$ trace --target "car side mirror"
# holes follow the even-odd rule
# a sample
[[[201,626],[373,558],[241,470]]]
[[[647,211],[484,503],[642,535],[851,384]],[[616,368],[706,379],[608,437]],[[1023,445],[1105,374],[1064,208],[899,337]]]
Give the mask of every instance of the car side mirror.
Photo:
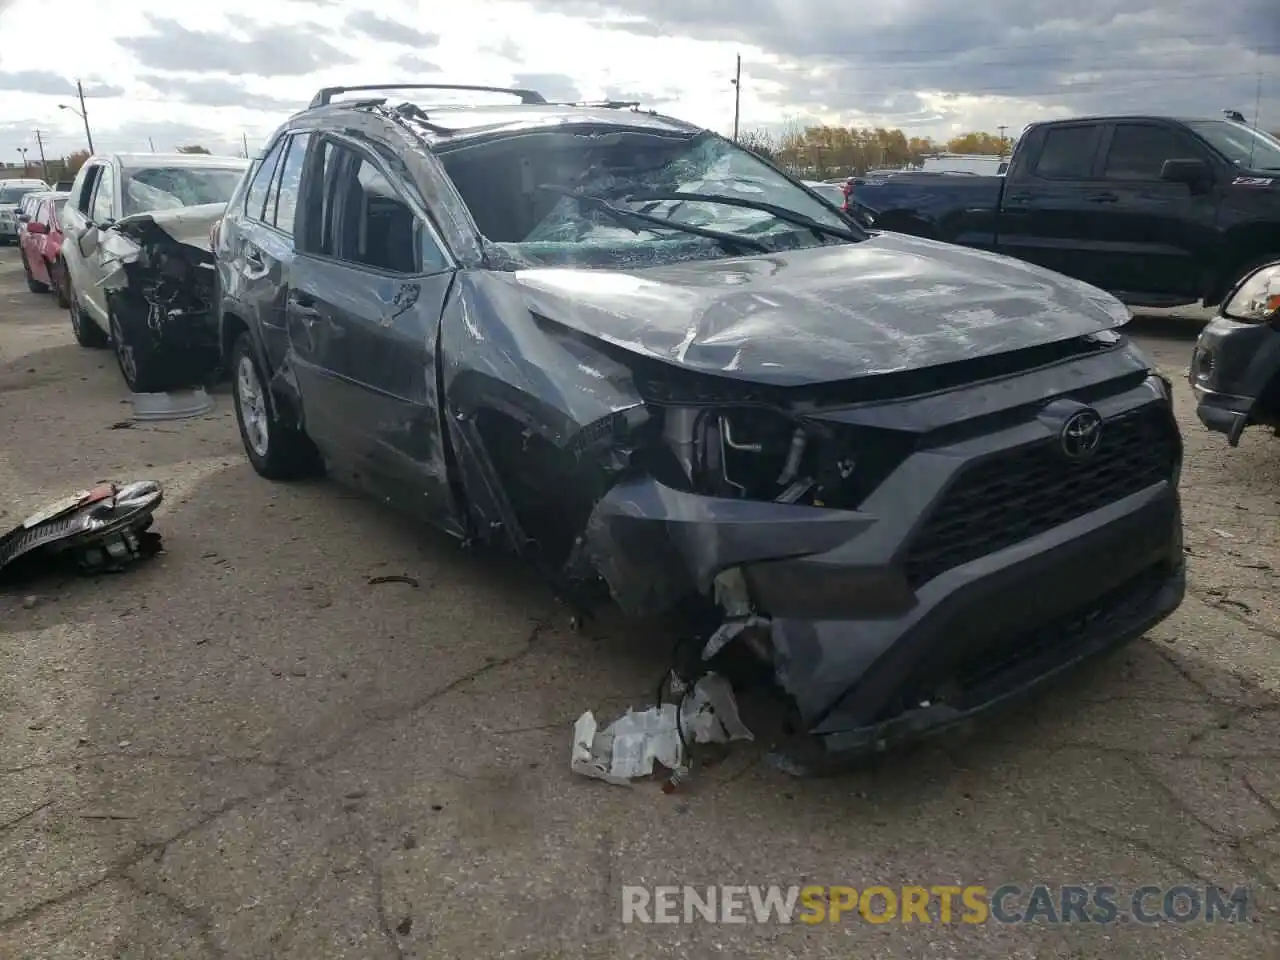
[[[1196,158],[1182,158],[1180,159],[1170,159],[1163,162],[1160,175],[1161,179],[1172,182],[1182,183],[1194,187],[1212,182],[1212,173],[1209,166],[1204,160]]]
[[[77,247],[81,256],[85,258],[92,256],[96,251],[100,245],[100,235],[98,226],[90,224],[86,230],[77,237]]]
[[[44,235],[48,233],[48,228],[45,224],[38,222],[29,222],[27,228],[28,235]]]
[[[19,213],[15,216],[18,222],[27,223],[30,219],[29,215],[24,213]]]

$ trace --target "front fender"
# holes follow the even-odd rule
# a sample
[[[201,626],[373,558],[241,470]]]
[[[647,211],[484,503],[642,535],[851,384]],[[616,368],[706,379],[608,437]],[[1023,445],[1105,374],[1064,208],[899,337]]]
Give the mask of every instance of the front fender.
[[[626,367],[592,350],[590,343],[530,311],[513,274],[463,270],[458,274],[442,317],[438,357],[443,425],[451,439],[457,473],[477,527],[483,531],[503,530],[512,548],[522,552],[529,545],[531,528],[546,520],[545,511],[531,504],[531,491],[545,490],[555,496],[563,530],[575,535],[609,482],[608,475],[621,465],[609,451],[614,435],[628,432],[646,413]]]

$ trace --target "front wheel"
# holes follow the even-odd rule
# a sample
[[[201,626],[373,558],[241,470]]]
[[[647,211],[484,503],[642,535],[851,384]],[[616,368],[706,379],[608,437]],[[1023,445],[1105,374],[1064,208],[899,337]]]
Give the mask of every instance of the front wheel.
[[[230,368],[237,421],[245,452],[253,468],[259,475],[272,480],[289,480],[320,473],[320,456],[304,432],[286,427],[275,417],[267,394],[266,379],[256,358],[250,334],[243,332],[235,341],[231,354]]]
[[[136,331],[124,329],[116,310],[109,310],[111,340],[121,373],[132,393],[157,393],[175,389],[181,386],[179,371],[173,357],[168,356]]]

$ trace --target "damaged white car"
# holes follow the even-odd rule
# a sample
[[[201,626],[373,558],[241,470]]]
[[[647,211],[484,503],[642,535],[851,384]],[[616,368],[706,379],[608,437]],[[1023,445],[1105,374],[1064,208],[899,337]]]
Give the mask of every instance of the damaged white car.
[[[92,157],[78,173],[62,215],[64,238],[62,253],[68,284],[69,311],[77,342],[86,347],[113,346],[123,377],[132,392],[160,392],[198,383],[217,367],[218,345],[212,312],[215,279],[210,252],[210,233],[249,162],[239,158],[192,154],[126,154]]]

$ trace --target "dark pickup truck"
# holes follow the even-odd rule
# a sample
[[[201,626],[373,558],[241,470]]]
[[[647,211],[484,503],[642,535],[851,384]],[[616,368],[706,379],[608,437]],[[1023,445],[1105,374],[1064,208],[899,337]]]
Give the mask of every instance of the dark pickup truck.
[[[1023,133],[1004,176],[936,176],[904,174],[854,185],[854,202],[874,216],[876,229],[900,232],[1003,253],[1085,281],[1110,292],[1132,306],[1161,307],[1199,302],[1212,306],[1260,263],[1280,258],[1280,140],[1232,120],[1125,116],[1084,118],[1031,124]]]

